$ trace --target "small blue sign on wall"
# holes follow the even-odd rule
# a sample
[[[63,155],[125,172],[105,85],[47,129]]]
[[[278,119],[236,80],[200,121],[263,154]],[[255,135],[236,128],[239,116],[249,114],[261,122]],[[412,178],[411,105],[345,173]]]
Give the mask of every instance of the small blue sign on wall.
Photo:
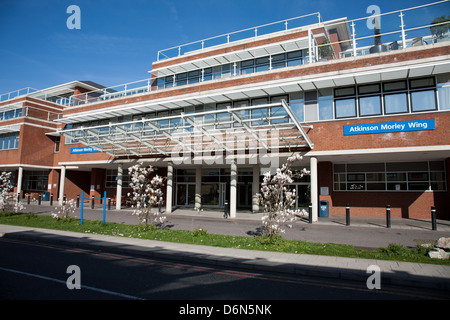
[[[344,128],[344,135],[350,135],[373,134],[381,133],[402,132],[414,131],[435,130],[435,123],[434,119],[424,119],[422,120],[396,121],[396,122],[373,123],[367,124],[345,125]]]
[[[91,147],[77,147],[75,148],[71,148],[71,154],[81,154],[90,153],[94,153],[101,152]]]

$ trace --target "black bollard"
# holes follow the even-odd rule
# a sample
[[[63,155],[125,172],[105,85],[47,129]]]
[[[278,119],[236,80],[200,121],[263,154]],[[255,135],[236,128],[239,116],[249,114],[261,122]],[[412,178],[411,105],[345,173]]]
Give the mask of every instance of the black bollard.
[[[432,230],[436,231],[437,230],[436,219],[436,210],[434,206],[431,207],[432,224]]]
[[[108,198],[108,210],[111,210],[111,198]]]
[[[41,194],[39,194],[38,197],[38,205],[41,205]]]
[[[225,201],[224,206],[224,218],[227,219],[228,217],[228,211],[227,213],[228,207],[228,203],[229,202]]]
[[[390,209],[390,205],[387,205],[386,208],[386,220],[387,228],[391,228],[391,220]]]
[[[312,220],[312,203],[310,203],[309,206],[309,222],[311,225],[313,221]]]
[[[349,204],[346,204],[346,226],[350,226],[350,208]]]
[[[30,192],[27,197],[27,204],[30,204]]]
[[[53,194],[51,194],[50,197],[50,206],[54,205],[53,204]]]
[[[76,208],[79,208],[80,202],[80,195],[77,195],[76,206]]]
[[[92,195],[91,200],[91,209],[94,209],[94,195]]]

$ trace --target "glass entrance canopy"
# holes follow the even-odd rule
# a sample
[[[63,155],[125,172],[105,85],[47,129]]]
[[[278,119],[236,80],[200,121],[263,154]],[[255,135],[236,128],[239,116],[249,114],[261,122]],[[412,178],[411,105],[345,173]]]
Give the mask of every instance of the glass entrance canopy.
[[[100,125],[61,129],[57,132],[76,143],[80,143],[114,157],[171,156],[180,156],[204,154],[227,154],[259,152],[275,152],[279,150],[295,151],[300,149],[311,150],[313,146],[305,131],[295,117],[290,107],[284,100],[276,103],[220,109],[193,113],[182,113],[165,117],[151,118],[142,117],[138,120],[116,123],[107,123]]]

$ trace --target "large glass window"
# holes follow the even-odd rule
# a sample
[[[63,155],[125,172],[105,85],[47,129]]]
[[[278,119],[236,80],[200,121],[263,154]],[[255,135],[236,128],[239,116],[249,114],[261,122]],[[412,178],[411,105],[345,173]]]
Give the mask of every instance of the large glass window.
[[[349,99],[336,100],[335,103],[335,109],[336,118],[356,117],[356,111],[355,98],[347,98]]]
[[[18,149],[19,139],[19,133],[16,133],[12,134],[1,134],[0,137],[0,150],[5,150]]]
[[[330,88],[326,89],[320,89],[318,92],[318,98],[319,118],[321,120],[326,120],[333,119],[333,101],[332,90],[333,89]]]
[[[106,176],[105,187],[108,188],[116,188],[117,186],[118,174],[118,170],[116,169],[107,169],[106,172]],[[129,186],[130,181],[130,177],[129,173],[127,169],[124,169],[122,173],[122,187],[124,188],[128,188]]]
[[[411,92],[411,107],[413,112],[415,111],[419,111],[436,110],[436,102],[435,91],[433,90],[427,90],[425,91],[419,91]]]
[[[380,96],[368,96],[366,97],[360,97],[359,100],[359,111],[360,116],[365,116],[378,115],[382,114],[381,109],[381,105]]]
[[[27,191],[46,191],[48,187],[48,177],[49,171],[47,170],[43,170],[45,171],[24,171],[23,176],[23,189]]]
[[[399,93],[395,94],[384,95],[385,113],[387,114],[404,113],[408,112],[407,95],[406,93]]]
[[[424,161],[422,162],[405,162],[383,163],[353,164],[334,164],[333,172],[334,188],[335,191],[425,191],[429,190],[438,191],[446,191],[446,182],[445,165],[443,161]]]

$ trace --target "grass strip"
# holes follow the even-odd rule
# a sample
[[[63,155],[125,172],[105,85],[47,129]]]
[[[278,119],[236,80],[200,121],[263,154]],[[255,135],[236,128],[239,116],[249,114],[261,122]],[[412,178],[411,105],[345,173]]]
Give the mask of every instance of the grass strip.
[[[206,230],[198,229],[192,231],[184,230],[174,230],[152,226],[146,227],[135,225],[108,223],[103,224],[99,221],[84,220],[81,226],[78,219],[71,218],[56,220],[50,216],[25,213],[13,213],[5,212],[0,214],[0,224],[21,226],[68,231],[144,239],[162,241],[240,249],[259,250],[290,253],[333,256],[370,259],[388,260],[446,265],[450,265],[450,260],[444,260],[432,259],[427,256],[428,249],[418,246],[412,249],[396,244],[391,244],[386,248],[381,248],[374,250],[358,249],[351,245],[327,243],[317,243],[293,240],[287,240],[281,237],[256,236],[252,237],[223,235],[219,234],[210,234]]]

